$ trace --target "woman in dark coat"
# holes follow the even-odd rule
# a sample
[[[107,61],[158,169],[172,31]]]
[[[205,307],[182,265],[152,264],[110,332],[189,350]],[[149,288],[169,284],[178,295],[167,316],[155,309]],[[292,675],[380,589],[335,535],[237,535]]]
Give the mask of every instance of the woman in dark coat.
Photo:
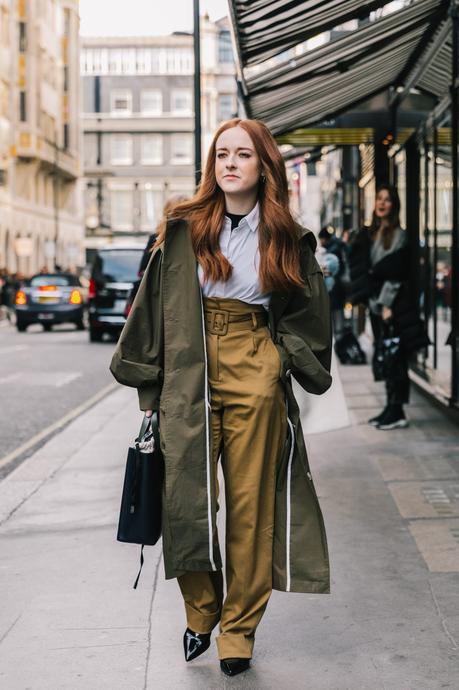
[[[429,343],[422,323],[419,318],[415,299],[410,290],[409,277],[409,260],[407,234],[399,225],[400,201],[396,189],[385,183],[377,189],[375,204],[371,226],[360,231],[350,248],[349,261],[351,280],[351,302],[368,304],[375,345],[385,333],[400,338],[400,347],[395,366],[386,372],[386,404],[382,412],[370,419],[369,423],[382,430],[406,428],[408,424],[403,406],[409,402],[410,383],[408,373],[408,355]]]

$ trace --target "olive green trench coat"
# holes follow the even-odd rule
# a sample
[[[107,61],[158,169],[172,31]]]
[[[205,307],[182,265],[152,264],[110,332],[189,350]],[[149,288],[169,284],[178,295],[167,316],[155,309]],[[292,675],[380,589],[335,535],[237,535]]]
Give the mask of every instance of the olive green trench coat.
[[[119,383],[138,388],[140,410],[159,409],[161,443],[166,469],[163,496],[163,547],[166,577],[173,578],[187,571],[213,571],[222,567],[216,527],[216,506],[215,485],[211,463],[211,432],[207,361],[201,290],[197,274],[197,266],[187,222],[180,220],[169,222],[164,243],[153,252],[111,362],[110,370]],[[330,387],[331,333],[329,304],[321,270],[314,257],[315,239],[311,232],[299,227],[301,254],[301,269],[305,285],[287,295],[273,293],[269,304],[269,326],[283,363],[281,379],[285,389],[288,417],[288,434],[282,455],[278,462],[273,555],[273,587],[281,591],[314,592],[329,592],[329,567],[326,537],[322,515],[311,475],[299,417],[298,406],[292,392],[291,375],[310,393],[321,394]]]

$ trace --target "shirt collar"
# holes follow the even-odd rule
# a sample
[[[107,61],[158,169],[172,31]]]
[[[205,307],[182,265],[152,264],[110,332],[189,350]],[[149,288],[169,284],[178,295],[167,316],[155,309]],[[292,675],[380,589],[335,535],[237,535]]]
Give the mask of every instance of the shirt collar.
[[[260,215],[259,202],[257,202],[253,209],[250,212],[250,213],[241,220],[241,226],[247,224],[252,232],[256,232],[258,228]],[[225,215],[225,223],[231,223],[230,219]]]

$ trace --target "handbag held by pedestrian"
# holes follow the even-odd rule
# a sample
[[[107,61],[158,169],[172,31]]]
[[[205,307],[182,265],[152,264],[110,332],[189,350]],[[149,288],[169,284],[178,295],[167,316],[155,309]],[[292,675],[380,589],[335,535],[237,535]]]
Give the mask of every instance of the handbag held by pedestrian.
[[[151,417],[144,416],[138,436],[135,440],[134,447],[130,447],[128,452],[121,503],[117,537],[118,541],[142,545],[140,557],[140,568],[134,584],[134,590],[137,586],[144,560],[143,555],[144,545],[155,545],[161,536],[161,499],[164,476],[164,460],[160,447],[160,441],[158,419],[158,413],[154,412]]]
[[[384,323],[380,336],[375,343],[375,346],[372,364],[373,373],[375,381],[380,381],[390,379],[396,380],[403,377],[404,371],[404,357],[402,349],[400,337],[396,333],[392,323]]]

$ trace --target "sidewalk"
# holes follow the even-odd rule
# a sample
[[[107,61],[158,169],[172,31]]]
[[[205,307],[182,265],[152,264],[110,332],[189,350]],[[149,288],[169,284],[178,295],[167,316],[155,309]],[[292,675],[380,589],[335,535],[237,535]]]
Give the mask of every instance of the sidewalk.
[[[191,664],[184,663],[181,642],[184,626],[183,608],[175,581],[164,581],[159,546],[146,549],[146,559],[138,590],[131,589],[138,567],[139,547],[116,543],[116,528],[127,444],[139,428],[136,392],[121,388],[69,425],[0,484],[1,593],[0,628],[0,687],[10,690],[152,690],[240,688],[255,690],[433,690],[459,687],[459,432],[416,393],[408,412],[413,424],[409,429],[383,433],[368,426],[364,420],[382,406],[382,388],[371,381],[368,367],[340,368],[351,412],[352,427],[306,439],[328,531],[332,570],[331,595],[274,594],[258,632],[253,667],[245,676],[227,680],[219,670],[215,648]]]

